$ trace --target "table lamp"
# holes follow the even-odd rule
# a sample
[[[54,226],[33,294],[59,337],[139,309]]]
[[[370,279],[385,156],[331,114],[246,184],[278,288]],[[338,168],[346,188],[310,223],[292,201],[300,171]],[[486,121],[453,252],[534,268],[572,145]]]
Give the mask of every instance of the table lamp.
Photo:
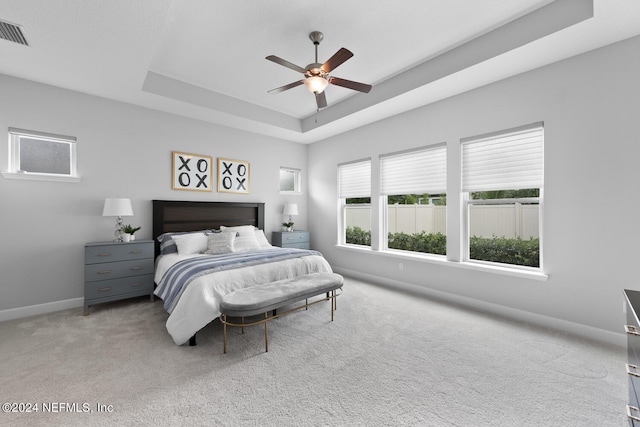
[[[116,236],[115,242],[123,242],[123,223],[122,216],[133,216],[131,201],[127,198],[106,198],[104,204],[103,212],[102,216],[117,216],[114,235]]]

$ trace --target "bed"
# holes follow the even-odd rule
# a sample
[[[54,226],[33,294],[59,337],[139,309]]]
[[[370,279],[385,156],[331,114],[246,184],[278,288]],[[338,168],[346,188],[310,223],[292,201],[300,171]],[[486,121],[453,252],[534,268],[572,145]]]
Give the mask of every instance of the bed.
[[[153,235],[155,243],[156,265],[154,280],[157,285],[154,294],[161,299],[169,315],[166,324],[167,330],[178,346],[189,342],[195,344],[195,333],[220,316],[219,304],[223,296],[238,289],[312,273],[332,272],[330,265],[319,252],[296,249],[277,248],[270,245],[264,234],[264,203],[201,202],[153,200]]]

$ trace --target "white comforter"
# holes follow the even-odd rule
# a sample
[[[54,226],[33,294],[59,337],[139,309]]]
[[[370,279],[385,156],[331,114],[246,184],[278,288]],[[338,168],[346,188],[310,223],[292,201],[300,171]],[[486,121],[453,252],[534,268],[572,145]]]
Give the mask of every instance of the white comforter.
[[[321,256],[314,255],[304,257],[216,272],[196,278],[186,288],[166,322],[166,328],[176,344],[181,345],[188,341],[194,334],[216,318],[220,316],[219,304],[223,295],[242,288],[271,282],[292,277],[318,272],[332,272],[331,268],[327,261]],[[156,262],[155,283],[159,283],[163,276],[172,265],[181,260],[194,257],[212,255],[186,255],[171,254],[159,256]]]

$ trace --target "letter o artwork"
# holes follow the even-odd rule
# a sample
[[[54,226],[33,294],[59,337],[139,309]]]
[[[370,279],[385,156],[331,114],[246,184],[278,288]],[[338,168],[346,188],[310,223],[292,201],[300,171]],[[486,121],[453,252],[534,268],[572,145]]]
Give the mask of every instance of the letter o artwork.
[[[250,194],[250,162],[245,161],[228,159],[222,158],[218,158],[218,192],[225,192],[245,194]]]
[[[208,156],[178,152],[172,152],[172,189],[177,190],[204,191],[210,192],[213,190],[212,185],[212,175],[211,173],[212,157]]]

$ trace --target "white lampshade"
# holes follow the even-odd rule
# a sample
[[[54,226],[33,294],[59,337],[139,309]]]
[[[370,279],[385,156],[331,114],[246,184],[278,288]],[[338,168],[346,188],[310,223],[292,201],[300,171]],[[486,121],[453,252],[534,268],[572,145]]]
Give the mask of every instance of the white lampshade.
[[[106,198],[104,204],[103,212],[102,216],[133,216],[133,212],[131,203],[130,199],[126,198]]]
[[[285,204],[283,212],[283,215],[287,215],[291,216],[294,215],[298,215],[298,208],[297,204],[293,203],[288,203],[290,204]]]
[[[313,93],[319,93],[323,92],[328,85],[328,81],[324,78],[317,76],[313,76],[305,79],[304,83],[309,90]]]

